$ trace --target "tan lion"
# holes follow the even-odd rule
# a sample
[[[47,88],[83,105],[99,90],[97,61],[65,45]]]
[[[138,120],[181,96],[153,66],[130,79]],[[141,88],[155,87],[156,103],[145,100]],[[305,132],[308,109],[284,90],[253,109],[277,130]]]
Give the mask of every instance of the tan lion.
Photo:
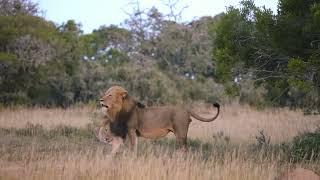
[[[160,138],[165,136],[170,132],[174,133],[178,143],[182,149],[182,150],[187,151],[187,138],[188,128],[191,121],[190,115],[191,116],[198,120],[205,122],[210,122],[214,120],[218,117],[220,110],[220,105],[217,103],[212,104],[217,108],[217,114],[211,118],[205,118],[201,117],[192,111],[176,106],[145,107],[132,98],[125,89],[119,86],[113,86],[106,91],[104,95],[100,100],[100,103],[106,119],[100,127],[100,131],[104,131],[107,125],[109,124],[110,130],[115,137],[120,137],[125,139],[128,134],[131,146],[135,151],[137,146],[137,136],[154,139]]]
[[[124,138],[119,136],[117,136],[110,131],[110,128],[109,128],[105,126],[106,128],[101,129],[103,128],[96,129],[96,130],[95,134],[98,139],[102,142],[108,144],[112,146],[111,152],[111,156],[112,155],[116,154],[120,146],[122,146],[124,143]]]

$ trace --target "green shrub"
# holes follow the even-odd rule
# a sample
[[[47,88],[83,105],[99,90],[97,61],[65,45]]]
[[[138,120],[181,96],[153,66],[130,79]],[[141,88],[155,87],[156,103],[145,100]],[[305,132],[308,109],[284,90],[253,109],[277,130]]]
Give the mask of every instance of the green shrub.
[[[138,65],[132,64],[126,64],[122,66],[119,66],[109,73],[111,78],[114,83],[111,83],[110,86],[115,85],[120,85],[125,87],[129,91],[131,95],[142,101],[149,103],[156,104],[163,104],[167,103],[172,104],[178,103],[182,99],[180,95],[177,90],[175,82],[171,79],[164,73],[159,70],[155,67],[151,66],[152,67],[143,68]]]
[[[294,162],[305,161],[309,161],[316,160],[320,158],[320,129],[316,130],[318,131],[304,133],[300,135],[296,136],[290,144],[289,149],[290,153],[290,157]]]

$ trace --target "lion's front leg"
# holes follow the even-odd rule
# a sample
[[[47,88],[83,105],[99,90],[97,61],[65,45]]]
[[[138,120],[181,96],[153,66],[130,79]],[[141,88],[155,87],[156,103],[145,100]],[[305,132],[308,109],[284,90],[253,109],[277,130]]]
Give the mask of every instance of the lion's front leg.
[[[112,146],[111,155],[115,155],[118,151],[122,144],[123,146],[124,142],[122,138],[120,137],[113,137],[111,142],[110,142]]]
[[[128,134],[130,141],[130,143],[131,147],[130,145],[131,150],[133,150],[136,154],[137,150],[138,138],[136,132],[136,130],[135,129],[131,129]]]

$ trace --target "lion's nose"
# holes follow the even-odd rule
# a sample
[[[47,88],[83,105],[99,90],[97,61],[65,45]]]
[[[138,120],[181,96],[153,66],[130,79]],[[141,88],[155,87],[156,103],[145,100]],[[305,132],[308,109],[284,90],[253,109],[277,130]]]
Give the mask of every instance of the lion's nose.
[[[108,108],[108,105],[105,105],[103,101],[105,100],[101,99],[100,100],[100,104],[103,108],[104,107]]]
[[[108,105],[103,104],[105,103],[100,103],[102,107],[110,108],[108,106]]]

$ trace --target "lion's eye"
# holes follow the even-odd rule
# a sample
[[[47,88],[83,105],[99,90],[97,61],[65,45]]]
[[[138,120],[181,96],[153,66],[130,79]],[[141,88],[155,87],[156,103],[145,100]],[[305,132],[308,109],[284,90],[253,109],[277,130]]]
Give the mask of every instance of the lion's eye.
[[[109,94],[108,97],[111,97],[113,95]]]

